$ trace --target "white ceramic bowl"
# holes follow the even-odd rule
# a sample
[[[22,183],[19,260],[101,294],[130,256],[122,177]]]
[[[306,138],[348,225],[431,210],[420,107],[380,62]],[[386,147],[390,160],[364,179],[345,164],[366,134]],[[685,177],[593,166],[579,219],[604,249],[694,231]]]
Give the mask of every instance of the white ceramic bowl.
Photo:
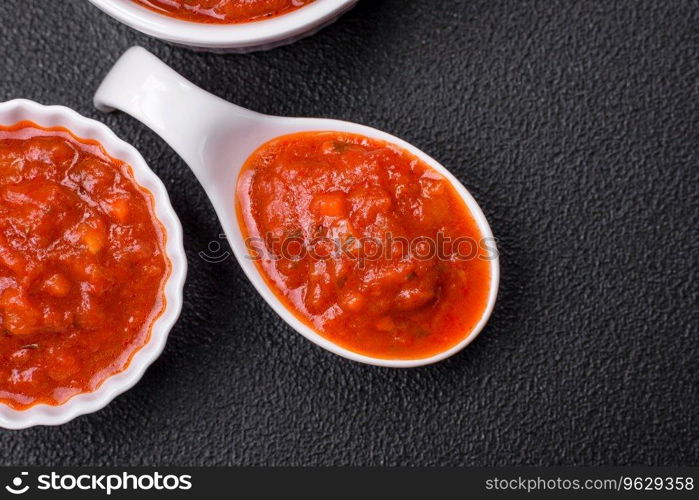
[[[230,25],[208,24],[184,21],[155,12],[130,0],[88,0],[93,4],[122,23],[151,36],[179,45],[205,50],[221,52],[246,52],[269,49],[290,43],[307,36],[332,23],[356,4],[358,0],[319,0],[287,14],[260,21]]]
[[[0,125],[9,126],[21,121],[28,120],[47,128],[59,126],[67,128],[78,137],[97,140],[111,156],[125,162],[131,166],[136,182],[151,192],[154,198],[156,215],[166,229],[166,253],[171,263],[171,274],[165,285],[166,308],[153,326],[149,342],[136,352],[126,370],[110,377],[94,392],[78,394],[60,406],[41,404],[19,411],[0,403],[0,427],[11,429],[20,429],[38,425],[58,425],[68,422],[78,416],[100,410],[116,397],[136,384],[150,365],[156,360],[163,350],[169,333],[181,312],[183,288],[187,269],[187,262],[183,245],[181,224],[171,205],[166,189],[158,177],[153,173],[137,150],[117,137],[107,126],[94,120],[86,118],[63,106],[44,106],[30,100],[18,99],[0,104]]]

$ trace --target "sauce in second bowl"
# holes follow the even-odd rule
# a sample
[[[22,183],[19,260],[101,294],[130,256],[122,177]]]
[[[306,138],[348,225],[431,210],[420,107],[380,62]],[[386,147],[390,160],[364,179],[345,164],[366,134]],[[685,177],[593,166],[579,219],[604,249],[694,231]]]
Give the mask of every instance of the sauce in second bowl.
[[[258,21],[286,14],[313,2],[315,0],[131,0],[137,3],[157,12],[165,15],[186,21],[193,22],[219,24],[235,24]]]
[[[448,180],[418,158],[394,145],[358,135],[333,132],[311,132],[279,137],[261,146],[247,161],[238,179],[238,212],[248,251],[277,297],[303,322],[334,343],[359,354],[384,359],[424,359],[446,351],[466,338],[474,329],[487,308],[490,286],[490,250],[467,206]]]
[[[172,267],[165,253],[165,230],[155,215],[152,194],[136,183],[129,165],[110,157],[98,142],[78,138],[65,128],[44,129],[31,122],[21,122],[11,127],[0,127],[0,402],[20,411],[37,404],[61,405],[76,394],[94,391],[109,377],[126,369],[133,355],[148,342],[153,324],[165,308],[164,286]]]

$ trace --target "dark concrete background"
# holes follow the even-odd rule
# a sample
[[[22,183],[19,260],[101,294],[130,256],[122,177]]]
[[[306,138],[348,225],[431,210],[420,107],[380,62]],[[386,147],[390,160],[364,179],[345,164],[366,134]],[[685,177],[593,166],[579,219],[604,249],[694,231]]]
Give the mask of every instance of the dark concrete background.
[[[149,39],[108,18],[85,1],[3,0],[0,12],[0,100],[24,97],[48,104],[63,104],[108,123],[122,138],[136,146],[166,184],[185,229],[190,268],[183,312],[165,351],[140,384],[103,410],[61,427],[0,433],[0,464],[453,464],[493,465],[540,464],[699,464],[699,289],[697,285],[699,258],[699,7],[695,1],[646,1],[364,0],[336,24],[292,46],[252,55],[204,55]],[[290,330],[258,297],[234,260],[212,265],[198,256],[221,232],[212,208],[184,163],[148,129],[126,115],[102,116],[91,107],[92,94],[115,59],[132,44],[143,44],[196,83],[227,99],[259,111],[278,115],[334,117],[364,123],[403,137],[437,158],[457,175],[477,198],[491,223],[502,252],[502,292],[491,322],[474,344],[450,360],[422,369],[396,371],[355,364],[321,350]]]

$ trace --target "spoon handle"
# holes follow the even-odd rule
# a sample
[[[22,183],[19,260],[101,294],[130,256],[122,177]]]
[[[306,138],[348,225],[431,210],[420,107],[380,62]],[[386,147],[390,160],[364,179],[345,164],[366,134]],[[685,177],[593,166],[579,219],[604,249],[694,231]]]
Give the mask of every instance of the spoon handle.
[[[235,105],[205,91],[188,81],[144,48],[136,46],[125,52],[103,80],[94,97],[94,104],[99,111],[110,112],[121,109],[149,127],[168,143],[185,160],[205,188],[215,182],[214,174],[208,166],[214,163],[211,157],[220,151],[220,142],[230,140],[230,135],[241,130],[250,130],[266,116]]]

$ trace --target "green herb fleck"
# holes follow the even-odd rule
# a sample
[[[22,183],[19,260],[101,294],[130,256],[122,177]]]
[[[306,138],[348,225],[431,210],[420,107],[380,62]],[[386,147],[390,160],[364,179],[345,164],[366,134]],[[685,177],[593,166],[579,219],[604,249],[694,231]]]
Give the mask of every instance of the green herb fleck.
[[[348,149],[350,145],[348,143],[341,141],[334,141],[334,148],[336,152],[340,153],[344,153]]]
[[[299,228],[292,230],[287,236],[288,239],[297,239],[301,238],[303,234],[301,229]]]

